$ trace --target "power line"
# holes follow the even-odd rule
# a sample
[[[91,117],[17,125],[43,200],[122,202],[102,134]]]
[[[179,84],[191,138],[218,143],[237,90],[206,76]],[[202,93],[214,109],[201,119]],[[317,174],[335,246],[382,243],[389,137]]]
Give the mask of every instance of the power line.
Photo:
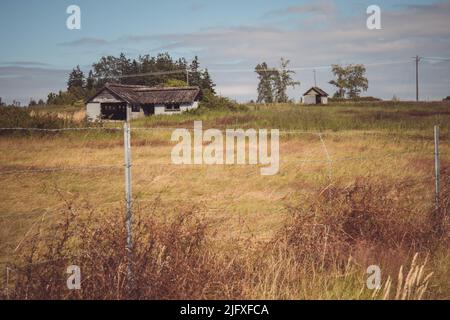
[[[162,71],[158,71],[141,73],[122,75],[102,76],[94,76],[94,78],[101,79],[116,79],[138,77],[149,76],[153,76],[173,74],[182,74],[186,73],[186,79],[189,83],[189,73],[192,72],[187,69],[176,69],[178,70]],[[252,68],[239,68],[235,69],[208,69],[209,72],[216,73],[235,73],[258,72],[279,72],[283,70],[280,68],[258,68],[260,69]],[[332,68],[331,63],[330,65],[314,66],[305,66],[289,67],[289,70],[296,71],[321,70],[326,70]],[[392,61],[386,61],[367,63],[354,63],[357,64],[362,64],[367,67],[376,66],[390,65],[397,64],[401,64],[409,62],[409,60],[394,60]],[[203,72],[207,69],[200,69],[199,72]]]
[[[427,60],[445,61],[450,61],[450,58],[440,57],[421,57],[422,59]]]
[[[190,72],[185,70],[187,69],[180,69],[178,70],[164,71],[160,71],[141,73],[134,74],[120,75],[115,75],[103,77],[98,76],[93,78],[109,78],[113,79],[120,78],[127,78],[143,76],[154,76],[172,74],[177,74],[181,73]]]
[[[440,62],[450,61],[450,58],[444,57],[424,57],[416,55],[416,56],[412,58],[415,60],[416,76],[416,102],[420,101],[419,100],[419,65],[420,61],[424,60],[433,61],[442,61]]]

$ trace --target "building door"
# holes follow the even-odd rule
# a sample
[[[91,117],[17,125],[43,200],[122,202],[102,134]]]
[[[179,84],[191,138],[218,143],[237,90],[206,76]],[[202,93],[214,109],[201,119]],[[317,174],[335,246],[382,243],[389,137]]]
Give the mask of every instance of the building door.
[[[126,120],[126,116],[127,110],[126,103],[101,103],[101,118],[103,119],[116,120]]]
[[[144,112],[144,114],[145,116],[154,115],[155,111],[154,110],[154,105],[144,105],[142,108]]]
[[[316,104],[321,104],[321,96],[320,95],[316,95],[315,97],[316,101]]]

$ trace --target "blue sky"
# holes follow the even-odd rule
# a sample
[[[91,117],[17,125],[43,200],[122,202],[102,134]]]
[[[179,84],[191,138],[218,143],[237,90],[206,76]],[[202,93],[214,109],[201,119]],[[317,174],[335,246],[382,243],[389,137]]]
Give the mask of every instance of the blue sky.
[[[125,53],[130,57],[167,51],[175,57],[185,56],[188,60],[197,54],[203,67],[209,68],[221,94],[243,101],[256,97],[256,75],[251,71],[257,63],[264,61],[276,66],[281,56],[291,59],[291,67],[299,67],[295,78],[301,82],[301,87],[289,92],[296,100],[313,82],[312,70],[308,67],[355,62],[368,64],[369,88],[368,94],[388,99],[395,95],[403,99],[412,99],[414,95],[414,70],[409,58],[417,54],[434,57],[450,57],[450,2],[414,0],[380,1],[324,0],[312,1],[210,0],[185,1],[103,0],[90,1],[22,0],[2,0],[0,4],[0,97],[8,101],[17,99],[25,103],[31,98],[44,98],[49,91],[64,89],[68,70],[79,64],[85,71],[103,55]],[[429,61],[422,62],[423,99],[441,99],[450,94],[450,62]],[[382,30],[367,30],[366,25],[366,8],[372,4],[380,5],[382,12]],[[81,30],[67,30],[66,25],[66,7],[76,3],[81,9]],[[331,93],[333,89],[326,83],[332,78],[327,68],[317,68],[318,84]]]

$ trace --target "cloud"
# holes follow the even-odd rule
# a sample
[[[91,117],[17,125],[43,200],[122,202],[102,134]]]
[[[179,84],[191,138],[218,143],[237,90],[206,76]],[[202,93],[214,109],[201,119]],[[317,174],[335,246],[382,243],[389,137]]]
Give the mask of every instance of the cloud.
[[[226,96],[233,98],[235,97],[250,96],[254,94],[255,92],[255,86],[253,85],[221,85],[223,86],[218,86],[216,91],[221,95]]]
[[[414,87],[411,81],[411,91],[406,92],[411,78],[413,65],[405,61],[416,55],[450,57],[450,30],[448,20],[450,13],[450,3],[442,2],[418,6],[397,7],[392,10],[382,9],[382,30],[367,30],[366,25],[367,14],[362,6],[360,14],[354,13],[351,19],[338,13],[332,1],[322,1],[287,7],[266,13],[277,19],[265,19],[259,24],[203,29],[197,32],[123,35],[117,35],[116,39],[82,38],[61,45],[79,47],[84,50],[102,46],[102,53],[123,51],[145,53],[152,47],[152,51],[169,50],[189,58],[198,55],[203,67],[208,67],[221,92],[239,99],[247,100],[255,97],[257,81],[252,69],[256,64],[265,61],[275,67],[278,63],[281,56],[290,59],[293,67],[329,66],[333,63],[374,63],[368,66],[369,84],[368,94],[385,98],[391,98],[397,87],[401,98],[414,98]],[[437,97],[445,94],[437,89],[444,80],[449,78],[449,73],[439,72],[440,77],[424,74],[423,78],[424,88]],[[312,71],[300,70],[295,77],[302,82],[301,90],[291,91],[297,99],[305,88],[313,83]],[[317,74],[320,85],[331,92],[333,88],[327,84],[332,76],[328,70],[322,70]],[[376,64],[380,62],[401,61],[401,63],[390,65]],[[235,69],[234,73],[220,72],[221,69]],[[325,21],[324,25],[316,21]]]
[[[284,8],[270,11],[266,13],[266,16],[282,16],[296,14],[312,14],[331,15],[335,14],[335,4],[331,1],[318,1],[302,5],[291,6]]]
[[[50,66],[49,64],[35,61],[6,61],[4,62],[0,62],[0,65],[25,66]]]
[[[59,45],[64,46],[91,46],[106,45],[110,42],[104,39],[88,37],[84,37],[73,41],[65,42],[59,44]]]
[[[365,11],[351,19],[344,17],[336,17],[330,20],[330,24],[327,29],[305,28],[283,29],[277,26],[266,25],[260,26],[237,26],[225,28],[212,28],[198,32],[165,34],[137,35],[125,35],[106,43],[112,45],[131,45],[143,42],[152,42],[156,49],[194,51],[216,62],[234,60],[252,62],[263,59],[270,60],[278,60],[279,56],[285,56],[300,64],[331,63],[341,60],[366,57],[371,60],[381,54],[391,57],[408,57],[413,53],[432,52],[444,55],[450,54],[448,19],[450,15],[450,3],[440,3],[428,5],[422,10],[418,7],[407,7],[402,10],[390,11],[382,11],[382,30],[371,31],[366,28],[366,15]],[[313,3],[296,7],[298,12],[331,12],[332,3],[328,1],[317,4]],[[86,42],[81,39],[71,44],[82,44]],[[289,7],[282,10],[288,11]]]
[[[45,99],[50,91],[56,92],[65,87],[67,76],[70,70],[60,69],[34,67],[12,66],[0,66],[0,96],[4,102],[12,102],[12,100],[18,100],[24,105],[28,103],[30,98],[39,99]]]
[[[376,62],[367,67],[373,77],[379,75],[384,78],[384,83],[373,81],[368,93],[390,99],[398,86],[400,93],[404,93],[404,82],[409,81],[409,74],[412,64],[405,62],[416,54],[428,56],[450,56],[450,30],[448,23],[450,12],[450,3],[438,3],[424,6],[409,6],[399,10],[382,10],[382,30],[367,30],[366,25],[366,15],[365,10],[351,19],[341,16],[336,16],[330,19],[326,29],[306,28],[283,29],[269,25],[259,26],[241,26],[181,34],[164,34],[156,37],[169,48],[181,50],[189,48],[196,48],[195,53],[201,57],[201,61],[209,67],[214,78],[227,94],[248,99],[250,95],[249,86],[252,82],[256,95],[256,83],[251,77],[251,69],[258,63],[264,61],[275,66],[281,56],[291,59],[291,66],[320,66],[335,63],[345,63],[356,62],[361,63]],[[247,82],[235,87],[234,83],[238,77],[243,77],[245,73],[238,73],[233,78],[228,74],[214,72],[214,65],[221,61],[240,61],[238,66],[250,74]],[[334,12],[331,6],[324,6],[324,2],[319,5],[313,4],[296,7],[297,12],[312,12],[316,15]],[[385,63],[377,65],[377,61],[394,62],[398,64],[397,72],[404,77],[393,81],[392,71],[393,67]],[[305,86],[312,84],[312,76],[307,72],[301,70],[297,76]],[[422,80],[429,84],[435,83],[438,89],[440,80],[449,76],[442,72],[442,77],[434,79],[430,76]],[[321,84],[329,90],[334,90],[326,84],[332,75],[328,73],[323,79]],[[401,98],[409,99],[414,96],[414,86],[410,86],[410,91]],[[439,99],[439,93],[428,84],[428,89]],[[293,12],[292,7],[287,7],[283,12]]]
[[[205,3],[195,2],[190,5],[190,10],[196,12],[201,11],[206,8],[206,4]]]

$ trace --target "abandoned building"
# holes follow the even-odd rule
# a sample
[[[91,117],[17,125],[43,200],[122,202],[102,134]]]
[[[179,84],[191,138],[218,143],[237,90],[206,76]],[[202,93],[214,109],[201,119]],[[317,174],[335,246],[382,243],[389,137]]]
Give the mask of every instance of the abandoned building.
[[[104,120],[128,120],[153,115],[179,113],[197,108],[200,97],[200,89],[197,87],[174,87],[168,88],[143,86],[139,85],[132,85],[112,84],[108,83],[86,102],[86,110],[88,121]]]
[[[306,91],[303,95],[303,104],[309,105],[312,104],[327,104],[328,102],[328,94],[324,91],[318,87],[311,87],[310,89]]]

